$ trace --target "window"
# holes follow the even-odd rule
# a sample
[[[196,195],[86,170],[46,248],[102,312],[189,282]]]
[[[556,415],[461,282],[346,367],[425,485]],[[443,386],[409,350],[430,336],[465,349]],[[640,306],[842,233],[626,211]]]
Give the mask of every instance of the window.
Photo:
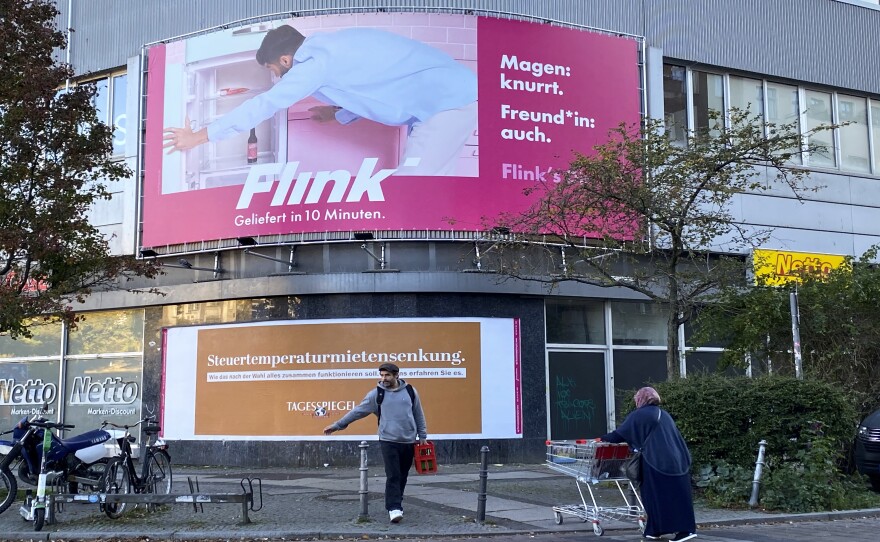
[[[547,343],[572,344],[605,344],[604,317],[604,306],[602,301],[558,300],[547,300],[546,305],[546,319]]]
[[[839,121],[846,124],[840,127],[841,168],[846,170],[867,173],[871,170],[868,137],[867,102],[863,97],[850,96],[840,94],[838,98],[838,105]]]
[[[87,313],[74,330],[70,331],[68,338],[68,354],[73,355],[106,353],[141,352],[143,341],[143,311],[121,311],[112,311]]]
[[[71,358],[66,361],[65,381],[67,381],[64,422],[75,425],[83,431],[99,427],[101,421],[110,418],[116,423],[132,424],[137,422],[141,414],[142,398],[142,355],[123,357],[93,357]]]
[[[806,124],[805,128],[808,132],[820,126],[832,123],[832,114],[831,93],[808,90],[805,93],[806,109],[805,107]],[[827,167],[836,167],[836,161],[833,142],[833,133],[829,131],[815,133],[811,138],[810,143],[822,146],[823,150],[811,154],[808,158],[808,165]]]
[[[767,97],[766,120],[767,124],[772,124],[776,128],[785,125],[793,124],[796,130],[800,130],[800,117],[798,87],[772,82],[767,82],[766,87]],[[800,155],[796,155],[792,157],[792,162],[799,164],[802,162]]]
[[[660,305],[652,303],[630,302],[611,302],[612,324],[612,344],[617,345],[666,346],[667,324],[667,310]]]
[[[694,71],[693,76],[693,107],[692,116],[694,120],[694,129],[696,134],[707,134],[713,137],[718,136],[723,125],[723,117],[711,113],[722,114],[725,110],[724,105],[723,76],[715,74]]]
[[[762,118],[764,109],[763,87],[762,80],[731,76],[729,77],[730,99],[730,107],[734,107],[749,112],[751,117]]]
[[[61,355],[61,335],[62,327],[60,323],[48,323],[32,322],[30,330],[33,335],[29,338],[21,337],[17,339],[13,339],[7,335],[0,335],[0,358],[9,358],[51,356]]]
[[[94,100],[99,120],[113,127],[113,148],[112,152],[114,156],[124,156],[126,139],[126,108],[127,74],[120,74],[92,81],[96,86],[96,92]]]
[[[664,121],[667,134],[672,141],[683,146],[687,141],[688,124],[687,119],[687,103],[686,70],[683,66],[664,65],[663,89],[664,93]]]
[[[871,132],[873,144],[874,166],[874,173],[880,173],[880,102],[872,100],[870,109],[871,115]]]

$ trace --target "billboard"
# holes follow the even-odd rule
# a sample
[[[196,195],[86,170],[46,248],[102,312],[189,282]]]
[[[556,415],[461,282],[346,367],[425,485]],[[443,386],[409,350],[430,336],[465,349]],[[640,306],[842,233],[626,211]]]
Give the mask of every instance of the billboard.
[[[827,275],[834,269],[842,267],[846,262],[846,256],[836,255],[763,249],[753,249],[753,265],[755,285],[778,286],[800,281],[803,274],[812,274],[822,276]]]
[[[541,24],[456,14],[400,13],[367,13],[293,18],[222,30],[148,48],[142,245],[150,246],[258,235],[364,230],[480,230],[484,219],[525,208],[531,199],[522,190],[553,179],[553,170],[566,169],[576,151],[587,152],[621,122],[638,122],[640,112],[638,43],[632,39]]]
[[[518,320],[493,318],[372,319],[288,321],[168,328],[164,334],[163,436],[168,439],[201,440],[325,440],[376,439],[376,420],[372,415],[331,436],[324,436],[322,430],[358,405],[379,380],[378,367],[387,361],[399,365],[401,377],[418,389],[431,438],[522,438],[522,423]]]

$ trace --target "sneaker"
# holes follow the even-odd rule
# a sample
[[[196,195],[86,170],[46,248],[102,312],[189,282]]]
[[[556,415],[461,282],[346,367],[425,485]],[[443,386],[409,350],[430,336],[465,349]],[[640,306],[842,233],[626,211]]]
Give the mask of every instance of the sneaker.
[[[402,520],[403,516],[403,511],[401,510],[391,510],[390,512],[389,510],[389,515],[391,523],[398,523]]]
[[[678,532],[672,540],[676,542],[681,542],[693,539],[697,537],[697,533]]]
[[[643,538],[646,540],[666,540],[661,536],[643,535]]]

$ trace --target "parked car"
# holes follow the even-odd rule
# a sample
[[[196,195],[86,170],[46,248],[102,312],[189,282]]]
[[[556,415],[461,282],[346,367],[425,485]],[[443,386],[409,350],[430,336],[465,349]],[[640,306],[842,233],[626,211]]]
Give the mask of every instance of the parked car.
[[[859,427],[855,445],[855,459],[857,468],[860,473],[868,476],[874,490],[880,491],[880,410],[876,410],[866,417],[861,423]]]

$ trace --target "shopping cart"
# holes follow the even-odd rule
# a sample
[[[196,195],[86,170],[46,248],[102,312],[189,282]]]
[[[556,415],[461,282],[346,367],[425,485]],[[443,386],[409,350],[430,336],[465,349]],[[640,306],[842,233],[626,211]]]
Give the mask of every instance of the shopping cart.
[[[591,521],[594,533],[598,536],[605,534],[599,520],[636,521],[641,532],[645,531],[645,513],[636,486],[621,473],[621,466],[630,454],[629,445],[581,440],[576,441],[547,441],[546,465],[554,471],[574,477],[581,500],[580,504],[553,506],[556,524],[563,523],[563,515],[573,515],[584,521]],[[600,506],[597,502],[597,495],[592,486],[602,482],[607,482],[614,485],[623,501],[616,506]],[[586,486],[589,501],[585,497],[582,485]]]

